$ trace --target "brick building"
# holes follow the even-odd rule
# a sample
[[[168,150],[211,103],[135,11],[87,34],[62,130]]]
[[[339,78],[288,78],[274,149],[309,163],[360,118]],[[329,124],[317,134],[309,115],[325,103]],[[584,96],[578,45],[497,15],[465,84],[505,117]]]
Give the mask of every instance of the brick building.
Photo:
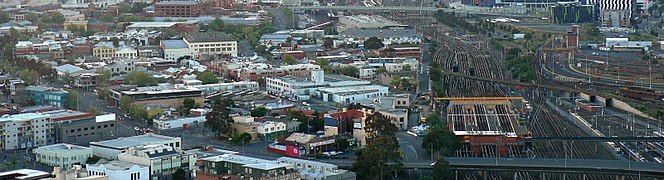
[[[201,6],[198,2],[194,1],[162,1],[164,2],[159,2],[154,5],[155,9],[155,16],[166,17],[198,17],[201,12]]]

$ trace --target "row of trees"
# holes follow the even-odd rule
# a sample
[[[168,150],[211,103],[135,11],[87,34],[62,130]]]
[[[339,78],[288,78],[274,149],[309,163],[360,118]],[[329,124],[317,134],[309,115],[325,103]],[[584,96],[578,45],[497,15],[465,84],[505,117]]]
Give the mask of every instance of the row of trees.
[[[438,157],[433,169],[432,178],[435,179],[454,179],[454,175],[452,171],[449,166],[449,162],[445,161],[443,157],[453,156],[455,151],[456,151],[462,147],[461,143],[461,139],[448,129],[447,128],[445,121],[442,120],[438,114],[432,113],[425,119],[429,127],[427,134],[424,138],[422,142],[422,148],[426,150],[428,153],[437,155]]]
[[[263,23],[258,26],[259,27],[242,25],[225,24],[220,18],[217,18],[209,24],[205,25],[201,28],[209,32],[222,32],[230,34],[234,37],[238,39],[247,39],[252,46],[253,47],[258,46],[259,42],[260,36],[264,34],[275,32],[276,30],[271,23]]]

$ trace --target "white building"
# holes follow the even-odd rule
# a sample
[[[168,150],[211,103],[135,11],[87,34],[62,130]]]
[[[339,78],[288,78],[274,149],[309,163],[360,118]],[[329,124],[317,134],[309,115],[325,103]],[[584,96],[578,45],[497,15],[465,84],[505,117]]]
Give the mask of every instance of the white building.
[[[177,119],[167,120],[154,120],[154,122],[158,128],[163,130],[177,128],[182,128],[187,125],[193,125],[201,123],[203,123],[207,120],[205,116],[199,116],[197,117],[186,117]]]
[[[108,176],[112,180],[120,179],[127,180],[149,180],[149,167],[128,162],[118,161],[117,160],[113,161],[99,160],[102,161],[95,164],[87,164],[86,167],[89,175],[104,175]]]
[[[59,167],[64,168],[64,169],[73,167],[73,165],[78,165],[85,164],[86,160],[90,157],[92,157],[92,149],[85,147],[69,144],[54,144],[52,145],[44,146],[34,149],[33,152],[36,157],[36,161],[50,166]]]
[[[178,169],[183,169],[189,174],[188,177],[195,177],[195,172],[194,170],[196,158],[194,154],[185,152],[178,148],[177,149],[167,145],[161,144],[154,145],[139,146],[130,148],[125,152],[118,155],[118,160],[138,164],[144,166],[148,166],[150,170],[150,179],[169,179],[174,172]]]
[[[355,179],[356,177],[355,173],[343,169],[339,169],[337,165],[309,160],[287,157],[281,157],[276,160],[280,162],[292,165],[295,170],[299,171],[302,179],[311,180],[336,179]]]
[[[51,133],[52,128],[50,124],[50,115],[39,113],[23,113],[25,114],[3,115],[0,119],[0,128],[4,137],[0,141],[0,148],[7,150],[29,148],[42,146],[53,143],[48,141],[53,139]]]
[[[233,57],[237,57],[238,53],[237,46],[237,41],[230,34],[220,33],[207,32],[205,33],[198,33],[192,34],[188,36],[183,39],[188,46],[193,56],[198,57],[204,55],[228,55]]]
[[[127,46],[120,46],[115,52],[115,57],[120,57],[133,59],[138,57],[138,51],[135,49],[131,47]]]
[[[605,46],[606,48],[610,48],[611,50],[630,49],[640,49],[647,50],[652,46],[652,42],[650,41],[631,41],[630,42],[628,38],[606,38],[605,42]]]
[[[187,43],[183,40],[163,40],[161,41],[160,42],[160,46],[164,52],[164,59],[171,60],[177,60],[182,57],[191,56],[192,56],[192,54]]]
[[[282,122],[267,121],[265,122],[261,122],[257,128],[257,133],[260,135],[266,135],[283,131],[287,130],[286,129],[286,124]]]
[[[126,151],[131,148],[140,146],[151,145],[159,145],[157,144],[166,145],[172,147],[178,150],[181,150],[181,138],[177,137],[172,137],[160,135],[150,133],[147,134],[136,136],[121,138],[111,140],[96,142],[90,142],[90,147],[93,151],[94,155],[107,159],[112,159],[110,160],[118,159],[118,155]]]
[[[107,65],[103,68],[110,70],[112,74],[125,74],[130,72],[136,70],[136,65],[137,61],[136,59],[118,58],[120,59],[115,59],[109,62],[111,63]]]
[[[319,89],[316,96],[322,98],[323,101],[328,102],[335,102],[343,104],[356,103],[381,97],[389,94],[389,88],[385,86],[375,85],[367,85],[363,86],[341,87],[323,88]]]
[[[316,89],[327,86],[329,84],[324,82],[324,76],[322,70],[312,70],[310,78],[301,78],[293,76],[275,77],[266,77],[266,88],[268,93],[287,98],[297,100],[309,100],[310,96]]]
[[[240,91],[247,90],[258,90],[258,82],[252,81],[243,81],[239,82],[221,83],[212,84],[198,85],[194,85],[194,87],[203,90],[204,93],[211,93],[219,91],[226,92]]]

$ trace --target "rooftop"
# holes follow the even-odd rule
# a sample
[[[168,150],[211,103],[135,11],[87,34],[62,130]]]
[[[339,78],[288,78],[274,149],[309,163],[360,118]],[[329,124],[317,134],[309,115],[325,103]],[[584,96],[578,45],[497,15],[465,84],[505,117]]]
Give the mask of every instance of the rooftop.
[[[161,1],[163,2],[158,2],[154,5],[195,5],[199,3],[196,1]]]
[[[511,101],[507,100],[466,101],[461,100],[451,100],[447,108],[447,120],[451,130],[457,135],[504,135],[512,137],[517,135],[516,131],[520,129],[517,121],[518,115],[513,111]]]
[[[164,40],[160,41],[163,45],[165,49],[184,49],[188,48],[188,46],[184,40]]]
[[[212,156],[214,157],[203,158],[202,160],[206,161],[217,162],[228,162],[236,164],[240,164],[244,167],[265,170],[270,170],[274,169],[281,168],[291,167],[291,165],[283,163],[276,161],[262,159],[250,157],[231,154],[222,154],[224,155]]]
[[[149,133],[143,135],[128,137],[120,138],[111,140],[96,142],[92,142],[89,144],[93,145],[104,146],[119,149],[123,149],[131,147],[141,146],[146,145],[163,144],[164,141],[177,140],[181,139],[178,137],[171,137]]]
[[[144,167],[144,166],[137,164],[132,163],[123,161],[116,161],[118,160],[111,161],[107,161],[102,159],[95,164],[91,164],[87,166],[104,166],[106,169],[111,170],[119,171],[128,170],[132,167],[135,166]]]
[[[68,94],[68,92],[62,89],[58,88],[49,87],[43,86],[28,86],[26,89],[26,90],[31,91],[42,92],[46,92],[62,94]]]
[[[179,23],[180,22],[132,22],[132,24],[126,27],[129,28],[168,28],[173,26]]]
[[[0,118],[0,122],[15,121],[33,120],[34,119],[46,118],[50,116],[49,115],[41,113],[21,113],[23,114],[8,115],[4,115],[1,117]]]
[[[63,143],[59,143],[61,144],[56,144],[39,147],[33,151],[39,152],[37,151],[47,151],[57,153],[74,153],[71,151],[77,151],[90,150],[90,148],[76,145]]]
[[[392,28],[394,29],[351,29],[344,31],[342,35],[349,37],[363,37],[361,38],[377,37],[380,39],[384,38],[403,37],[421,38],[421,34],[419,33],[414,29],[396,28]]]
[[[3,172],[0,173],[0,179],[36,179],[45,178],[50,176],[50,173],[45,172],[37,170],[29,169],[17,169],[19,170],[15,170]]]
[[[201,32],[197,33],[194,33],[184,38],[188,42],[195,42],[193,43],[200,42],[211,42],[232,41],[237,41],[230,35],[225,33],[219,32]]]
[[[70,64],[67,64],[63,65],[55,67],[55,69],[59,72],[68,73],[70,74],[75,73],[81,71],[85,70],[84,69],[77,66],[75,66]]]

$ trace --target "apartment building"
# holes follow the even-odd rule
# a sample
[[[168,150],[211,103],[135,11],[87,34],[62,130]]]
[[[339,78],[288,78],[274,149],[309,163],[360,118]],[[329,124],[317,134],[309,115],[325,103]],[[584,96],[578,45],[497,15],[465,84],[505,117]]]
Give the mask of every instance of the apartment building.
[[[199,57],[203,55],[226,55],[234,57],[237,57],[238,53],[237,46],[237,40],[230,35],[225,33],[217,32],[201,32],[197,33],[194,33],[187,36],[183,39],[188,46],[190,51],[195,57]]]
[[[7,150],[23,149],[42,146],[53,143],[53,139],[51,130],[52,128],[49,122],[51,119],[49,115],[40,113],[22,113],[24,114],[6,115],[0,116],[0,134],[4,135],[0,139],[0,148]]]
[[[201,12],[201,6],[198,1],[162,1],[154,4],[154,10],[156,16],[167,17],[198,17]]]

